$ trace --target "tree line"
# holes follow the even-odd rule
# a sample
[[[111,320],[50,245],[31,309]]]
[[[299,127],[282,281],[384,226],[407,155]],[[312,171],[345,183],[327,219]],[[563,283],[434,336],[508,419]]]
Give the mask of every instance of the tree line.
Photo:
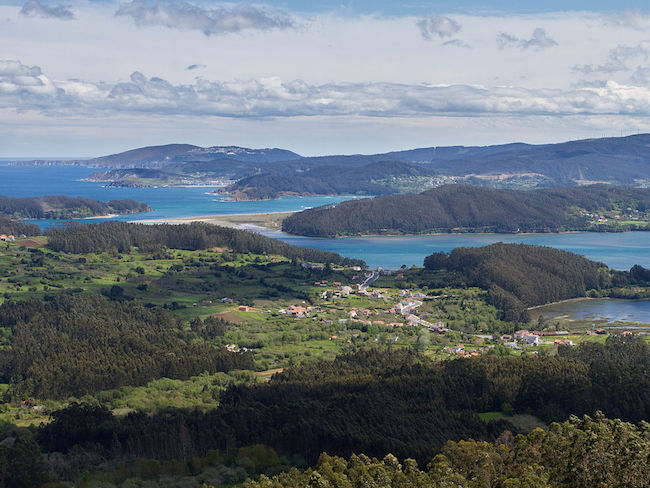
[[[22,235],[31,236],[36,236],[41,235],[41,230],[36,224],[30,224],[15,220],[0,214],[0,233],[2,234],[18,236]]]
[[[163,246],[176,249],[197,250],[215,247],[224,247],[240,253],[269,254],[283,255],[293,260],[300,260],[338,264],[364,264],[359,260],[348,259],[332,252],[293,246],[257,233],[197,222],[179,225],[163,224],[149,225],[110,221],[97,224],[73,224],[60,228],[49,228],[46,232],[48,239],[48,247],[53,250],[74,253],[102,252],[115,249],[119,252],[128,252],[132,246],[138,247],[146,251],[155,251]]]
[[[601,185],[530,190],[526,191],[490,188],[467,185],[446,185],[414,195],[389,195],[308,209],[290,216],[283,221],[283,230],[293,234],[328,237],[346,235],[371,234],[414,234],[436,232],[555,232],[573,230],[585,230],[588,226],[588,219],[576,210],[583,209],[592,212],[618,207],[645,212],[650,206],[650,189]]]
[[[54,421],[41,428],[39,439],[44,450],[66,452],[76,445],[100,449],[103,455],[190,459],[211,449],[233,449],[252,444],[268,445],[284,455],[298,457],[311,465],[322,451],[346,457],[357,451],[380,457],[389,452],[423,462],[435,455],[449,440],[472,439],[493,441],[506,430],[518,431],[506,418],[484,422],[475,413],[507,410],[516,413],[531,413],[546,422],[564,420],[570,415],[592,414],[600,409],[609,417],[635,422],[650,418],[650,380],[646,372],[650,364],[650,348],[641,338],[616,336],[608,339],[607,344],[588,343],[574,348],[561,347],[555,356],[499,357],[491,354],[480,358],[435,362],[407,350],[389,352],[363,349],[339,356],[335,361],[314,361],[289,368],[266,384],[232,386],[223,394],[219,408],[207,412],[176,410],[149,415],[135,412],[119,419],[102,407],[77,405],[53,415]]]

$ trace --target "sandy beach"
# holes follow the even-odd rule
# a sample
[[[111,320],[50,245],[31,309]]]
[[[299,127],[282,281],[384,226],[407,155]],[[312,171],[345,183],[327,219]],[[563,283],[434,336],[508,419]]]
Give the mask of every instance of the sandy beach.
[[[133,223],[152,224],[186,224],[192,222],[203,222],[226,227],[241,228],[250,228],[259,227],[271,230],[280,230],[284,219],[296,212],[268,212],[270,213],[248,214],[240,214],[182,217],[174,218],[156,219],[134,220]]]

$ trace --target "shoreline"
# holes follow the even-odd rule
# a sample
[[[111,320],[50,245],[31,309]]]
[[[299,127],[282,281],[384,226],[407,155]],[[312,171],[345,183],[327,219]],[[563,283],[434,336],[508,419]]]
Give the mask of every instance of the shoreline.
[[[224,227],[241,228],[246,228],[257,227],[272,231],[280,230],[282,221],[288,216],[297,213],[292,211],[279,211],[275,212],[236,214],[209,215],[201,216],[177,217],[152,219],[132,220],[128,223],[137,223],[149,225],[160,224],[167,224],[176,225],[185,224],[193,222],[203,222]]]
[[[597,300],[601,301],[608,300],[618,300],[639,301],[643,301],[645,300],[650,301],[650,298],[623,298],[606,296],[604,297],[580,297],[562,300],[542,305],[535,306],[527,308],[528,311],[537,310],[546,307],[548,307],[560,304],[575,302],[591,300]]]
[[[597,298],[591,297],[575,297],[577,298],[572,298],[535,306],[527,308],[528,311],[536,310],[542,308],[560,304],[567,303],[582,301],[591,300],[599,300],[610,299],[610,297],[601,297]]]
[[[650,232],[650,227],[646,230],[630,230],[618,232],[613,232],[586,230],[578,230],[551,232],[442,232],[420,233],[388,234],[348,234],[332,236],[308,236],[301,234],[288,234],[302,237],[319,238],[336,239],[357,238],[380,237],[412,237],[435,236],[448,236],[471,235],[520,236],[557,235],[585,233],[594,234],[621,234],[641,232]]]
[[[121,214],[107,214],[109,215],[94,216],[88,217],[84,217],[80,218],[80,220],[97,219],[106,219],[118,217]]]
[[[234,214],[225,214],[147,219],[129,221],[130,223],[153,224],[181,224],[193,222],[202,222],[229,227],[235,227],[240,228],[248,224],[254,224],[258,227],[262,227],[268,230],[275,231],[281,230],[281,220],[300,211],[284,211]],[[305,236],[301,234],[286,233],[290,236],[335,239],[362,238],[387,237],[391,238],[437,236],[460,236],[464,235],[489,236],[533,236],[556,235],[586,233],[593,234],[618,234],[642,232],[650,232],[650,227],[647,231],[637,230],[632,230],[620,232],[599,232],[587,230],[574,230],[554,232],[441,232],[406,234],[358,234],[329,236]],[[276,221],[269,225],[263,225],[271,223],[268,221]]]

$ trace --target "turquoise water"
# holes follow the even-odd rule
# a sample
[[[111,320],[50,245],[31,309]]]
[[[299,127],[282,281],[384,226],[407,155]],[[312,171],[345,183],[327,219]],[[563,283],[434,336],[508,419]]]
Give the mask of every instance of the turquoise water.
[[[600,320],[604,319],[611,323],[616,322],[633,322],[650,324],[650,300],[596,299],[598,300],[591,300],[571,302],[548,306],[542,309],[544,317],[550,318],[561,315],[567,315],[574,320],[581,320],[585,319],[596,320]]]
[[[345,256],[364,259],[370,267],[382,267],[394,270],[404,264],[421,266],[425,256],[438,251],[448,252],[457,247],[477,247],[491,244],[496,242],[521,243],[553,247],[581,254],[592,260],[603,262],[614,269],[629,269],[634,263],[650,268],[650,233],[644,232],[610,233],[595,233],[535,234],[522,235],[500,234],[462,234],[418,236],[361,237],[330,239],[295,236],[279,232],[264,232],[268,236],[277,238],[295,245],[333,251]]]
[[[334,251],[346,256],[363,259],[372,267],[396,268],[402,265],[422,265],[425,256],[437,251],[449,251],[455,247],[468,246],[481,246],[497,242],[509,242],[549,246],[578,253],[617,269],[629,269],[634,263],[650,268],[650,233],[645,232],[611,233],[581,233],[522,235],[498,234],[474,234],[349,238],[331,239],[294,236],[278,232],[263,232],[267,235],[292,244]],[[16,167],[4,166],[0,164],[0,195],[19,197],[60,194],[76,197],[80,196],[102,201],[127,198],[150,204],[154,212],[121,216],[115,220],[127,220],[244,213],[257,213],[301,210],[305,208],[343,201],[355,197],[286,197],[280,200],[257,202],[235,202],[221,201],[217,195],[209,194],[210,188],[107,188],[98,183],[91,183],[78,181],[96,170],[82,167]],[[58,221],[34,221],[43,228],[53,225]],[[89,219],[85,222],[105,219]]]
[[[79,181],[97,170],[83,167],[58,167],[6,166],[0,165],[0,195],[15,197],[24,197],[48,195],[65,195],[73,197],[82,197],[102,201],[118,199],[131,199],[146,203],[153,208],[152,212],[118,216],[114,220],[134,220],[168,218],[188,216],[222,215],[241,213],[255,213],[297,211],[316,206],[339,202],[357,197],[349,196],[287,197],[277,200],[257,202],[240,202],[224,201],[219,195],[209,194],[215,187],[203,188],[130,188],[106,187],[101,183]],[[33,223],[45,228],[61,222],[49,220],[34,220]],[[102,221],[106,219],[84,219],[83,222]]]

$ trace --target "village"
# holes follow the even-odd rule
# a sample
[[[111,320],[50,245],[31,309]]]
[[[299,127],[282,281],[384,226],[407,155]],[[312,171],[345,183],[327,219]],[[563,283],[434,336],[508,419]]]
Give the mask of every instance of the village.
[[[418,310],[426,303],[447,299],[450,295],[428,295],[419,291],[371,286],[382,272],[368,272],[364,275],[351,276],[353,283],[347,284],[340,281],[321,280],[313,282],[313,289],[318,298],[318,302],[310,304],[305,302],[290,304],[277,310],[277,314],[289,317],[297,321],[308,320],[320,323],[329,330],[338,329],[327,337],[329,341],[358,341],[366,331],[378,332],[376,337],[367,340],[382,341],[389,345],[403,345],[412,341],[399,341],[407,336],[416,337],[420,330],[425,330],[433,337],[440,337],[435,342],[438,347],[430,347],[428,353],[452,357],[476,357],[489,352],[497,346],[509,349],[511,354],[531,353],[537,354],[546,347],[573,346],[592,335],[605,335],[609,332],[603,328],[578,331],[560,330],[531,331],[526,329],[517,330],[507,334],[467,333],[460,334],[456,331],[450,331],[441,317],[435,318],[428,313],[421,314]],[[238,312],[256,312],[258,308],[239,305]],[[231,343],[228,350],[237,351],[244,350]],[[404,275],[398,271],[394,277],[401,279]],[[456,338],[460,338],[461,342],[452,342]],[[622,334],[633,334],[629,330]]]

